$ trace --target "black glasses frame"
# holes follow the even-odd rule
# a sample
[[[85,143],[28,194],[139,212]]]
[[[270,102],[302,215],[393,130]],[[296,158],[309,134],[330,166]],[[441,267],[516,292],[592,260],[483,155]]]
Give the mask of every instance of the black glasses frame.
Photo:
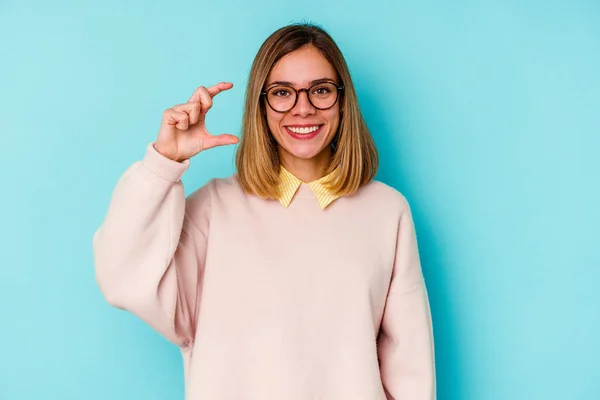
[[[309,102],[315,109],[322,110],[326,110],[331,108],[339,101],[340,95],[344,89],[344,85],[339,85],[334,82],[326,81],[328,82],[322,82],[316,83],[308,88],[296,89],[291,86],[274,86],[277,87],[281,87],[288,88],[295,92],[295,100],[293,105],[288,109],[284,111],[280,111],[275,109],[269,102],[268,97],[268,90],[261,92],[261,96],[265,98],[266,102],[273,111],[280,113],[285,113],[289,111],[295,107],[298,101],[301,92],[306,92],[307,98]],[[324,84],[325,83],[333,84],[337,88],[336,97],[335,101],[333,102],[331,106],[324,108],[320,108],[314,105],[310,98],[309,91],[316,86]]]

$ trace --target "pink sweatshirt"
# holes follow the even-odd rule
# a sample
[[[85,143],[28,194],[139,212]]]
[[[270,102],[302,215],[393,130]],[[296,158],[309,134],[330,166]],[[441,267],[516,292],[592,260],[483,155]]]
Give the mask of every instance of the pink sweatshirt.
[[[109,305],[130,311],[182,349],[187,400],[435,400],[435,371],[432,326],[428,298],[420,264],[415,231],[408,202],[399,192],[376,180],[361,188],[355,195],[338,198],[323,211],[307,184],[303,183],[287,209],[277,200],[265,200],[243,192],[234,175],[226,179],[214,179],[186,198],[180,178],[191,162],[178,163],[162,156],[150,143],[142,160],[133,164],[120,179],[114,191],[105,220],[93,237],[97,282]]]

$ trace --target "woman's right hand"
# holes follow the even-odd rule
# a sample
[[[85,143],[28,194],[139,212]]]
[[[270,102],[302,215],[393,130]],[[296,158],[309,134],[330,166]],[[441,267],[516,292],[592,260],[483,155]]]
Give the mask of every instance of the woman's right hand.
[[[208,88],[201,86],[191,96],[187,103],[174,106],[163,113],[162,121],[157,140],[154,144],[155,149],[164,156],[172,160],[179,162],[192,157],[203,150],[218,146],[238,143],[238,139],[235,135],[225,134],[213,136],[206,130],[205,115],[212,106],[212,98],[222,91],[231,89],[234,84],[227,82],[222,82]]]

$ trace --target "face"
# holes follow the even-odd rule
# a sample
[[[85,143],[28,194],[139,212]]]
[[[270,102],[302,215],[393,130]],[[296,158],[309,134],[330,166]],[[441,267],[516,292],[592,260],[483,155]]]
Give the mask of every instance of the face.
[[[294,107],[287,112],[281,113],[274,111],[269,105],[265,103],[268,126],[279,147],[279,151],[283,165],[289,165],[301,160],[312,160],[320,164],[326,164],[332,155],[330,144],[338,129],[340,116],[339,100],[330,108],[326,110],[317,109],[309,102],[307,92],[300,92]],[[289,82],[291,86],[297,90],[310,87],[317,80],[328,80],[339,85],[334,68],[317,49],[311,46],[306,46],[282,57],[272,69],[266,81],[265,89],[273,88],[275,82]],[[320,104],[314,103],[321,108]]]

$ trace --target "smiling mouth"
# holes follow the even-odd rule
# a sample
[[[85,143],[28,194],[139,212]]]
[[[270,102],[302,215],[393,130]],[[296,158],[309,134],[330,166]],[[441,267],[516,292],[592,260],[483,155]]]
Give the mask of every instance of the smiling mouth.
[[[314,125],[310,126],[304,126],[300,127],[296,126],[285,126],[286,132],[292,137],[296,139],[303,140],[308,140],[313,138],[317,136],[321,132],[323,125]]]
[[[287,129],[292,132],[298,134],[309,134],[314,132],[318,130],[322,125],[315,125],[311,126],[305,126],[301,127],[293,126],[286,126]]]

